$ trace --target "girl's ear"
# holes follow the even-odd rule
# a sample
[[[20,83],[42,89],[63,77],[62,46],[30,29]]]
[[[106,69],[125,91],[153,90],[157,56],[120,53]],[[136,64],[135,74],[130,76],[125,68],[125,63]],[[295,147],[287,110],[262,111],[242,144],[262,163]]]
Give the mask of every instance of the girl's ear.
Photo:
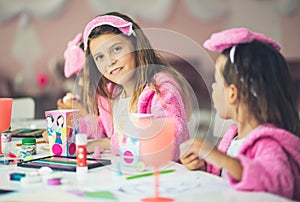
[[[238,100],[238,90],[236,86],[237,85],[231,84],[229,86],[228,96],[230,105],[231,104],[235,104]]]

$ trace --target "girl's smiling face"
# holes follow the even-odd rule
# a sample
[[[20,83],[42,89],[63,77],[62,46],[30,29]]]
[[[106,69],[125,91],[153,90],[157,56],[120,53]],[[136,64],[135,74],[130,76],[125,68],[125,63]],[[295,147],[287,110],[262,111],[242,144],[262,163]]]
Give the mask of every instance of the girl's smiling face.
[[[136,66],[136,62],[135,57],[134,48],[131,42],[122,35],[112,34],[104,34],[97,37],[98,38],[91,39],[90,44],[90,51],[96,64],[98,69],[104,77],[118,84],[122,85],[126,85],[126,83],[132,79],[135,71]]]

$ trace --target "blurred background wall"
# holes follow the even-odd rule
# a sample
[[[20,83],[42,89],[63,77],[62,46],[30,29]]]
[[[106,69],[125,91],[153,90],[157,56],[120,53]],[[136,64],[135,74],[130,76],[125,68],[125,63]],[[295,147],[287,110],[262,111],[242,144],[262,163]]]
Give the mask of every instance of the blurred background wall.
[[[149,33],[149,38],[155,47],[164,44],[177,55],[179,59],[172,54],[167,54],[168,59],[176,68],[185,73],[195,90],[200,100],[205,100],[203,106],[209,108],[210,100],[205,84],[198,85],[200,78],[195,77],[192,69],[194,65],[206,78],[209,84],[213,79],[213,68],[205,62],[207,55],[199,54],[203,42],[214,32],[233,27],[247,27],[254,31],[263,33],[279,42],[282,46],[282,53],[288,60],[294,78],[298,85],[300,80],[300,0],[159,0],[46,0],[0,0],[0,96],[20,97],[27,96],[34,97],[37,103],[36,118],[44,117],[44,110],[54,109],[56,105],[56,100],[72,88],[63,75],[63,53],[69,40],[73,38],[78,32],[82,32],[86,24],[97,15],[110,11],[118,11],[126,14],[133,18],[142,28],[153,29],[163,29],[173,32],[189,41],[195,44],[188,51],[182,47],[186,45],[185,41],[176,41],[154,34]],[[215,60],[216,54],[206,52],[211,58]],[[190,59],[186,62],[182,57]]]

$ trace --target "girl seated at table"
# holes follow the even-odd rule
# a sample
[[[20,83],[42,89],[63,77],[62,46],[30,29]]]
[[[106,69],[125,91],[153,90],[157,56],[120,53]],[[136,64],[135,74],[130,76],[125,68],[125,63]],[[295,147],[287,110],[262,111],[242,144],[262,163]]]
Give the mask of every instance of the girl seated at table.
[[[180,74],[163,59],[151,46],[145,35],[138,25],[127,16],[114,12],[98,16],[89,22],[86,27],[83,36],[84,48],[86,59],[84,70],[83,101],[87,107],[88,115],[80,120],[80,132],[84,132],[97,140],[89,142],[87,147],[88,151],[93,151],[96,145],[100,145],[102,150],[112,150],[114,154],[119,155],[120,151],[120,143],[124,140],[117,132],[117,124],[121,123],[119,115],[130,113],[152,114],[156,117],[163,118],[174,118],[176,122],[174,149],[173,160],[179,160],[179,144],[190,138],[187,123],[191,105],[188,93],[189,91],[184,77]],[[92,122],[98,120],[96,135]]]
[[[215,82],[212,86],[213,90],[212,95],[214,106],[219,116],[224,119],[233,119],[236,123],[229,128],[220,142],[218,149],[206,142],[199,139],[190,140],[182,144],[181,162],[189,169],[194,170],[200,169],[227,178],[231,186],[237,190],[252,191],[263,191],[268,192],[295,200],[300,200],[300,123],[297,109],[295,91],[286,61],[279,51],[280,47],[276,42],[259,33],[254,33],[244,28],[236,28],[213,34],[204,44],[204,47],[212,51],[223,51],[216,60]]]

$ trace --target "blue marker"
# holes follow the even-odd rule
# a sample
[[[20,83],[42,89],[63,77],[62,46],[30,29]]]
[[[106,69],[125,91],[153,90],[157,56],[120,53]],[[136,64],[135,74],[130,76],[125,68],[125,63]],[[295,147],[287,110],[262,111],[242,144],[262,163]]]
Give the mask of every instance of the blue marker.
[[[21,179],[22,178],[26,176],[26,174],[24,173],[10,173],[10,180],[15,181],[20,181]]]

